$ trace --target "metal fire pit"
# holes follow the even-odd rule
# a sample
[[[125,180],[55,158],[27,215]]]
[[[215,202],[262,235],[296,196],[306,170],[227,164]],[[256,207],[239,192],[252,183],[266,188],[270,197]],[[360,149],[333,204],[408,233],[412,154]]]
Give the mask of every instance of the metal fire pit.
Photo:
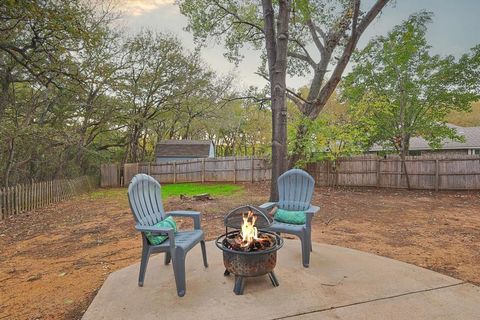
[[[217,238],[216,242],[216,246],[223,251],[223,257],[224,265],[226,269],[224,275],[227,276],[231,274],[235,274],[235,280],[234,293],[238,295],[242,295],[244,290],[245,282],[245,277],[256,277],[268,274],[273,286],[278,287],[279,283],[273,271],[276,264],[277,252],[283,245],[283,239],[278,235],[274,233],[262,230],[270,225],[271,221],[269,217],[265,215],[262,211],[252,206],[247,205],[235,209],[225,216],[224,222],[226,227],[226,233]],[[256,226],[259,232],[269,235],[274,240],[270,247],[262,250],[246,252],[234,250],[226,247],[222,244],[226,237],[238,234],[240,231],[243,214],[251,210],[257,217]],[[236,230],[228,232],[228,227],[236,229]]]

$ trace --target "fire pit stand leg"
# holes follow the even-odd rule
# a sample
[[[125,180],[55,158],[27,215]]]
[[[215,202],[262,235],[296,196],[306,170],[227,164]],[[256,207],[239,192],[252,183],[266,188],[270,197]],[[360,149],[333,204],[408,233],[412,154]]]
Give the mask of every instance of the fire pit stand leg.
[[[237,276],[236,274],[235,279],[235,283],[234,290],[233,290],[236,295],[243,295],[245,284],[245,278],[242,276]]]
[[[271,272],[269,272],[268,275],[272,283],[272,284],[274,287],[278,287],[279,285],[278,279],[276,277],[273,271]]]

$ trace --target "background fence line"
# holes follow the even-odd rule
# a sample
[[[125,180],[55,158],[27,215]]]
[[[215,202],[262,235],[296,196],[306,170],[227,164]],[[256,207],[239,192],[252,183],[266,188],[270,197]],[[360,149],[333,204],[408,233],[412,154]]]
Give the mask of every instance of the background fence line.
[[[198,182],[247,182],[266,181],[271,179],[271,165],[268,159],[258,157],[227,157],[223,158],[210,158],[161,163],[134,163],[126,164],[122,167],[115,164],[102,165],[101,185],[107,187],[127,186],[136,173],[145,173],[151,175],[161,183]],[[396,188],[407,188],[406,177],[402,169],[402,164],[400,158],[392,155],[386,158],[371,155],[341,159],[334,162],[330,161],[325,161],[308,164],[306,170],[314,177],[317,186],[358,186]],[[480,155],[425,155],[423,156],[407,157],[406,162],[407,171],[412,189],[442,190],[461,190],[480,189]]]
[[[162,183],[199,182],[247,182],[266,181],[271,179],[271,166],[268,159],[260,157],[221,157],[217,158],[204,158],[172,162],[156,163],[128,163],[121,167],[116,164],[105,164],[101,166],[101,187],[112,187],[127,186],[135,174],[140,173],[145,173],[150,175]]]
[[[93,190],[97,185],[95,178],[87,176],[83,176],[78,178],[35,182],[28,184],[21,184],[5,188],[0,188],[0,218],[4,219],[8,217],[26,212],[49,205],[49,204],[59,202],[71,198],[76,195]]]
[[[314,178],[317,185],[326,186],[360,186],[394,188],[407,188],[406,176],[402,169],[402,161],[397,157],[382,158],[375,156],[367,156],[363,157],[347,158],[335,162],[327,161],[308,164],[306,169]],[[412,189],[443,190],[467,190],[480,189],[480,155],[457,157],[450,157],[426,156],[406,157],[406,169]]]

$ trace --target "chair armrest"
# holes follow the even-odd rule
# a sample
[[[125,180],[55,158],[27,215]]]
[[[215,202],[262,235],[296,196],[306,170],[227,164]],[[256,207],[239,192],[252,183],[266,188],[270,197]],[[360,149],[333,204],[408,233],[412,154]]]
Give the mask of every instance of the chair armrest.
[[[320,207],[318,206],[310,205],[310,207],[304,212],[314,214],[320,210]]]
[[[143,233],[144,232],[150,232],[153,234],[159,234],[166,233],[170,241],[170,249],[173,251],[175,247],[175,243],[174,232],[173,228],[168,228],[152,226],[144,226],[137,224],[135,227],[135,229]]]
[[[277,205],[277,202],[268,202],[266,203],[265,203],[259,206],[259,208],[266,211],[272,208],[276,205]]]
[[[314,214],[321,209],[319,208],[321,207],[310,205],[310,207],[305,211],[306,219],[306,224],[308,228],[311,224],[312,219]]]
[[[194,224],[194,229],[199,230],[201,229],[201,213],[196,211],[170,211],[165,213],[168,216],[185,217],[189,217],[193,218]]]

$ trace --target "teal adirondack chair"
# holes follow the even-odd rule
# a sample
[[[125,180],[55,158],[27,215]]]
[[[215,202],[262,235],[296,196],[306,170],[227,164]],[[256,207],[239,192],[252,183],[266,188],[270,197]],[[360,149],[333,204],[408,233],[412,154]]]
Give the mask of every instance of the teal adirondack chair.
[[[302,250],[302,261],[304,267],[308,267],[310,260],[310,252],[312,251],[311,230],[311,223],[313,216],[320,208],[310,204],[314,190],[314,179],[306,172],[300,169],[291,169],[281,175],[277,180],[279,195],[279,202],[267,202],[259,207],[267,211],[276,206],[280,209],[292,211],[302,211],[305,215],[305,224],[294,224],[277,221],[275,217],[272,224],[268,229],[274,232],[292,234],[300,238]]]
[[[172,260],[178,296],[183,297],[186,292],[185,257],[189,250],[193,248],[196,244],[200,243],[202,252],[204,266],[208,267],[204,237],[204,234],[201,228],[201,213],[193,211],[175,211],[165,212],[163,207],[161,195],[161,185],[153,178],[145,174],[137,174],[132,180],[128,188],[128,196],[130,207],[136,222],[136,229],[141,232],[143,245],[138,284],[139,286],[143,286],[146,269],[150,254],[160,252],[165,252],[165,264],[168,265]],[[174,229],[170,227],[159,227],[154,225],[170,216],[187,217],[193,218],[194,224],[194,230],[190,231],[182,231],[174,232]],[[148,232],[154,235],[165,235],[169,237],[162,243],[155,245],[151,244],[147,237]]]

